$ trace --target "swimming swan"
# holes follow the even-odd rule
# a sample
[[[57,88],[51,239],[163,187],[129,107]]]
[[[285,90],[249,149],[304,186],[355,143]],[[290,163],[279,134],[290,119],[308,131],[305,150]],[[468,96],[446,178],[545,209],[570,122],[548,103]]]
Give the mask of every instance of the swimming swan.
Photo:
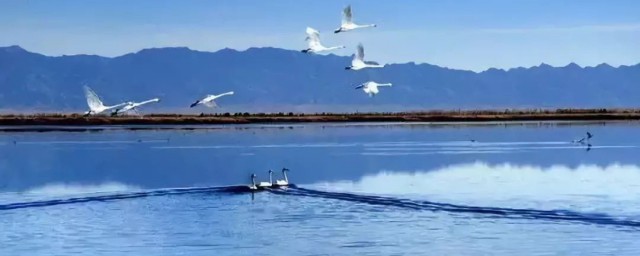
[[[361,89],[371,97],[372,97],[379,93],[379,91],[378,87],[382,87],[386,86],[390,87],[393,85],[390,83],[382,83],[382,84],[371,81],[361,84],[354,88],[357,89]]]
[[[345,46],[341,46],[327,47],[323,46],[320,41],[320,36],[318,31],[310,27],[306,27],[306,32],[307,36],[306,39],[308,42],[308,48],[301,51],[304,53],[316,53],[325,51],[329,51],[339,49],[345,48]]]
[[[85,112],[84,114],[85,116],[94,115],[100,114],[108,110],[109,110],[121,107],[127,104],[128,103],[122,103],[115,105],[109,106],[105,106],[98,96],[92,89],[85,85],[83,87],[88,106],[89,106],[89,111]]]
[[[282,170],[282,174],[284,178],[284,180],[276,180],[274,185],[273,183],[273,187],[285,187],[289,185],[288,178],[286,172],[290,171],[288,170],[290,169],[284,168]]]
[[[229,95],[233,95],[234,93],[233,91],[229,91],[218,95],[208,95],[204,98],[200,100],[198,100],[190,105],[191,109],[192,108],[200,104],[204,105],[210,108],[214,108],[218,106],[217,105],[214,100],[223,96]]]
[[[118,108],[110,115],[115,116],[116,116],[121,113],[125,113],[132,110],[136,112],[137,108],[143,105],[151,103],[159,102],[160,100],[159,98],[155,98],[153,99],[152,99],[140,102],[128,102],[126,103],[128,104],[121,108]]]
[[[269,175],[269,182],[262,182],[258,183],[257,187],[258,186],[260,188],[267,188],[272,187],[272,175],[273,171],[271,170],[268,171]]]
[[[380,65],[379,63],[371,61],[364,61],[364,49],[362,44],[358,44],[356,53],[352,61],[351,66],[345,67],[346,70],[360,70],[366,68],[380,68],[384,67],[384,65]]]
[[[336,33],[345,32],[350,31],[356,29],[371,27],[377,27],[377,24],[359,25],[354,23],[353,20],[352,10],[350,5],[349,5],[343,9],[343,13],[342,17],[341,26],[333,32]]]
[[[248,185],[249,190],[258,190],[258,186],[257,188],[255,181],[256,176],[255,174],[251,174],[251,178],[252,182],[251,185]]]

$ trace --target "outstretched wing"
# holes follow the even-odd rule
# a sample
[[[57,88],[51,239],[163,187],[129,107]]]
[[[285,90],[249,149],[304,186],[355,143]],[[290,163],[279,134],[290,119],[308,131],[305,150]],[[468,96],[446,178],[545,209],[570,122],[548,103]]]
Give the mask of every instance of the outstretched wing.
[[[307,27],[306,32],[307,36],[306,40],[308,41],[309,47],[310,48],[314,48],[320,45],[320,42],[319,31],[316,30],[310,27]]]
[[[103,107],[104,106],[102,102],[99,98],[97,94],[89,87],[85,85],[83,87],[88,106],[92,110],[99,109]]]
[[[356,59],[360,61],[364,61],[364,49],[362,44],[361,43],[357,45],[357,50],[355,58]]]
[[[352,23],[352,10],[350,4],[343,9],[342,25],[348,24]]]

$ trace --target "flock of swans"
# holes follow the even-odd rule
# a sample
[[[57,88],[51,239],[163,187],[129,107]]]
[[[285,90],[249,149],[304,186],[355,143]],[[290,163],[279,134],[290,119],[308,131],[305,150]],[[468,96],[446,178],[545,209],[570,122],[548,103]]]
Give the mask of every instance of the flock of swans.
[[[340,46],[326,47],[320,42],[320,33],[315,28],[307,27],[306,32],[307,36],[304,40],[308,41],[308,48],[301,51],[304,53],[316,53],[346,48],[341,45]],[[345,67],[346,70],[353,70],[355,71],[367,68],[381,68],[385,66],[373,61],[365,61],[364,57],[365,57],[363,44],[358,44],[358,45],[350,66]],[[343,9],[341,26],[334,31],[334,34],[341,33],[363,28],[376,27],[378,26],[375,24],[360,25],[353,22],[353,15],[351,6],[349,5]],[[392,83],[377,83],[373,81],[368,81],[355,87],[355,89],[362,89],[367,94],[372,97],[379,93],[378,87],[383,86],[392,86]]]
[[[102,114],[108,111],[111,111],[111,116],[116,116],[120,114],[124,115],[128,113],[138,113],[138,108],[147,104],[160,102],[160,98],[155,98],[139,102],[130,101],[114,105],[107,106],[102,102],[97,94],[92,89],[87,86],[84,86],[85,95],[89,109],[89,110],[84,113],[85,116]],[[189,106],[192,108],[201,105],[211,108],[217,107],[215,100],[218,98],[228,95],[233,95],[234,91],[231,91],[216,95],[207,95],[202,99],[196,101]]]
[[[283,167],[282,172],[283,180],[277,180],[273,183],[273,171],[271,170],[268,171],[269,178],[268,182],[264,181],[257,183],[256,182],[257,175],[255,173],[251,175],[251,185],[248,186],[249,190],[253,191],[262,190],[273,188],[286,188],[290,185],[289,184],[288,178],[286,173],[289,172],[289,169]]]
[[[130,113],[138,114],[138,108],[148,104],[160,102],[160,98],[155,98],[139,102],[130,101],[108,106],[103,103],[98,96],[92,89],[85,85],[84,87],[86,100],[90,110],[84,112],[85,116],[105,114],[110,111],[111,116],[126,115]],[[307,26],[306,31],[307,36],[305,39],[308,43],[308,48],[301,51],[304,53],[312,54],[346,48],[344,45],[328,47],[324,46],[320,41],[320,32],[313,28]],[[353,16],[351,6],[349,5],[343,9],[341,25],[333,32],[337,34],[364,28],[377,27],[377,24],[371,24],[361,25],[353,22]],[[368,68],[381,68],[385,66],[373,61],[369,61],[365,60],[364,48],[361,43],[358,45],[350,66],[345,67],[346,70],[351,70],[356,71]],[[218,107],[215,100],[221,97],[234,94],[233,90],[228,92],[215,95],[207,95],[203,98],[196,101],[189,106],[192,108],[201,105],[211,108]],[[355,89],[362,89],[371,98],[380,92],[379,87],[388,86],[392,86],[392,83],[378,83],[373,81],[369,81],[355,86]]]

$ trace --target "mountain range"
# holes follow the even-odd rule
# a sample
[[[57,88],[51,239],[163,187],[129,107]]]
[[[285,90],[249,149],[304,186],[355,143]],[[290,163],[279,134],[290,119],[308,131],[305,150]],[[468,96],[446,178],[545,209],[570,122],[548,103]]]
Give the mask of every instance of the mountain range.
[[[635,107],[640,105],[640,65],[613,67],[604,63],[594,67],[582,67],[573,63],[563,67],[555,67],[545,64],[528,68],[494,69],[479,72],[451,69],[428,64],[405,63],[401,64],[390,64],[383,68],[354,71],[344,70],[350,63],[352,57],[331,55],[310,55],[297,51],[274,48],[250,48],[244,51],[225,49],[214,52],[197,51],[182,47],[144,49],[138,52],[111,58],[92,55],[48,56],[27,51],[18,46],[0,47],[0,110],[16,112],[43,111],[82,111],[87,108],[82,86],[87,85],[96,91],[107,105],[127,101],[140,101],[159,96],[161,103],[145,106],[144,111],[172,112],[209,111],[205,109],[189,110],[189,104],[207,94],[215,94],[235,90],[235,95],[219,99],[222,112],[247,111],[253,112],[290,111],[316,112],[321,111],[351,112],[360,111],[386,111],[432,109],[455,109],[552,108]],[[356,85],[370,80],[394,83],[392,88],[381,88],[381,93],[371,98],[360,90],[353,90]]]

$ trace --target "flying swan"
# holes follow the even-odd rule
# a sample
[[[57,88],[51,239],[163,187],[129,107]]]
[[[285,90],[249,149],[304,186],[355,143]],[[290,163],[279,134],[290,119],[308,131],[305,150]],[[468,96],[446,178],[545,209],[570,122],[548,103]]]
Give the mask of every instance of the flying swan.
[[[122,103],[115,105],[109,106],[105,106],[96,93],[89,87],[85,85],[83,87],[85,94],[85,95],[89,109],[89,111],[85,112],[84,115],[86,116],[93,115],[97,115],[109,110],[122,107],[123,106],[127,104],[128,103]]]
[[[359,25],[354,23],[353,21],[352,14],[351,5],[349,5],[343,9],[343,13],[342,17],[341,26],[333,32],[336,33],[345,32],[350,31],[356,29],[371,27],[377,27],[377,24]]]
[[[306,53],[316,53],[325,51],[329,51],[339,49],[345,48],[345,46],[339,45],[341,46],[326,47],[321,44],[320,39],[320,32],[310,27],[306,27],[306,32],[307,36],[305,40],[308,41],[308,48],[301,51],[301,52]]]
[[[138,107],[139,107],[146,104],[158,102],[161,100],[159,98],[155,98],[153,99],[152,99],[140,102],[128,102],[125,106],[121,108],[117,108],[111,115],[113,116],[117,116],[118,114],[123,113],[123,114],[129,111],[136,111]]]
[[[351,63],[351,66],[345,67],[346,70],[360,70],[366,68],[380,68],[384,67],[384,65],[380,65],[379,63],[371,61],[364,61],[364,49],[362,44],[360,42],[357,47],[357,51]]]
[[[378,83],[371,81],[361,84],[354,88],[357,89],[361,89],[371,97],[372,97],[379,93],[379,91],[378,87],[383,87],[385,86],[390,87],[393,85],[390,83]]]
[[[223,96],[229,95],[233,95],[235,93],[232,91],[224,93],[217,95],[208,95],[204,98],[200,100],[198,100],[190,105],[191,109],[192,108],[200,104],[207,106],[205,107],[213,108],[217,107],[217,105],[214,100]]]

